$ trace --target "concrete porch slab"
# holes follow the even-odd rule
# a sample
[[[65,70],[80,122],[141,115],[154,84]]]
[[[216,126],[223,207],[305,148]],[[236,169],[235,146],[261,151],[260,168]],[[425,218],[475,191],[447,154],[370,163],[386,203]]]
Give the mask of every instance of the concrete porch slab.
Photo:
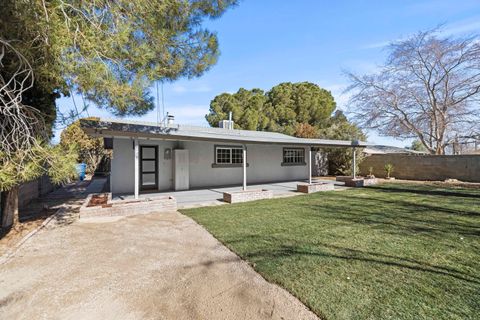
[[[223,200],[223,192],[237,192],[242,190],[242,186],[230,186],[210,188],[189,190],[185,191],[172,191],[160,192],[141,194],[140,197],[163,196],[173,196],[177,201],[177,206],[179,209],[183,209],[196,207],[220,205],[226,204]],[[297,184],[301,183],[305,183],[305,181],[289,181],[287,182],[280,182],[248,185],[246,189],[259,189],[272,190],[274,198],[298,195],[301,195],[302,193],[297,192]],[[328,180],[324,180],[317,178],[312,181],[315,183],[330,183],[334,185],[336,190],[344,189],[345,187],[343,182]],[[133,194],[122,195],[114,194],[112,199],[126,199],[133,198]]]

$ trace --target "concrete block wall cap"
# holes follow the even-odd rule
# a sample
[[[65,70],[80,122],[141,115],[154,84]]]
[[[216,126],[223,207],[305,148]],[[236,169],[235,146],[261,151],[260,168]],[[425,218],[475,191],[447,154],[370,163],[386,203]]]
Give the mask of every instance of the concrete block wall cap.
[[[331,183],[325,182],[314,182],[312,183],[301,183],[298,185],[307,185],[311,186],[322,185],[327,185]]]
[[[223,193],[232,194],[249,193],[252,193],[266,191],[270,191],[266,189],[248,189],[246,190],[241,190],[237,191],[225,192]]]
[[[80,213],[81,217],[92,216],[122,216],[142,214],[157,212],[169,212],[177,210],[177,203],[175,198],[170,196],[157,196],[150,199],[143,198],[139,199],[111,200],[111,192],[108,195],[109,202],[107,207],[97,206],[87,207],[91,199],[96,194],[91,194],[89,195],[80,209]]]

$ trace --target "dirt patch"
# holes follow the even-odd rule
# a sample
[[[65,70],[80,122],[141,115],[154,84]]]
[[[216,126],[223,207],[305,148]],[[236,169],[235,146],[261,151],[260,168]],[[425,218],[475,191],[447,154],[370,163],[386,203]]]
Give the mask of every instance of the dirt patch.
[[[133,216],[105,223],[92,220],[86,223],[79,221],[62,228],[44,229],[24,244],[16,256],[0,267],[0,319],[34,319],[40,317],[55,319],[143,319],[203,319],[218,320],[255,319],[319,319],[289,293],[277,286],[267,282],[249,266],[210,235],[207,231],[190,219],[177,212]]]
[[[0,231],[0,256],[7,252],[8,250],[12,248],[23,239],[26,235],[40,226],[45,220],[47,218],[57,211],[53,209],[44,208],[44,209],[35,214],[26,217],[22,217],[19,223],[14,227],[8,230]]]
[[[93,195],[90,200],[87,206],[88,207],[100,206],[103,208],[110,207],[113,205],[109,204],[108,203],[108,195],[106,194],[102,194],[100,195]]]

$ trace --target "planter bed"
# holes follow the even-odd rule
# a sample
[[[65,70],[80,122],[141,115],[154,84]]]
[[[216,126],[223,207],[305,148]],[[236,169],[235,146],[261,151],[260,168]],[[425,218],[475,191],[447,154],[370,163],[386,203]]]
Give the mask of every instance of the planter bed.
[[[343,182],[345,182],[353,179],[353,177],[351,176],[337,176],[335,177],[336,181]]]
[[[269,199],[273,197],[273,191],[269,190],[259,189],[252,189],[254,190],[249,190],[234,192],[223,192],[223,201],[230,203],[236,203],[245,202],[263,199]]]
[[[311,184],[298,184],[297,186],[297,190],[298,192],[307,193],[311,193],[323,191],[330,191],[334,190],[334,185],[330,183],[315,183]]]
[[[93,194],[89,195],[80,209],[80,217],[103,216],[123,216],[152,213],[157,212],[171,212],[177,210],[177,204],[175,198],[168,196],[144,198],[139,199],[117,200],[112,200],[111,193],[105,193],[103,194]],[[105,203],[105,198],[107,199]]]
[[[363,187],[372,185],[376,185],[378,182],[379,181],[375,178],[363,178],[359,177],[359,178],[352,179],[345,181],[345,186],[352,187]]]

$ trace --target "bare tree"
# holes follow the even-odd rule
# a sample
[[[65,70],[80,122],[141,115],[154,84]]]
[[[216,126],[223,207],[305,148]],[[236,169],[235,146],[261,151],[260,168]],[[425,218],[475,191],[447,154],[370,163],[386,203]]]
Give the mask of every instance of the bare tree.
[[[479,101],[480,95],[480,44],[476,37],[459,38],[439,37],[437,30],[420,32],[406,40],[391,44],[389,48],[390,54],[385,64],[378,73],[365,75],[347,74],[351,82],[346,92],[352,92],[350,102],[352,111],[361,126],[377,130],[382,135],[404,138],[416,138],[433,154],[444,154],[446,146],[452,143],[459,136],[472,135],[479,131],[480,115]]]
[[[76,153],[70,149],[54,147],[48,144],[48,134],[40,111],[24,103],[23,99],[25,92],[33,87],[34,79],[32,67],[25,57],[9,43],[0,38],[0,198],[0,231],[8,230],[18,222],[18,196],[19,184],[36,178],[44,174],[48,174],[54,183],[61,183],[75,174],[75,165]]]
[[[2,177],[0,181],[0,194],[1,198],[0,205],[1,216],[0,227],[15,225],[18,219],[18,187],[13,185],[5,172],[23,172],[33,154],[27,151],[37,148],[38,138],[42,136],[43,130],[43,124],[37,110],[26,105],[22,101],[23,93],[31,88],[34,80],[32,68],[23,55],[7,42],[0,38],[0,162]]]
[[[46,138],[46,134],[41,116],[38,110],[29,106],[24,104],[22,100],[24,92],[30,89],[33,85],[34,80],[33,71],[28,61],[12,46],[4,40],[0,39],[0,72],[0,104],[0,153],[2,156],[2,161],[15,161],[16,166],[23,161],[22,154],[19,153],[20,150],[31,150],[36,146],[39,138]],[[7,67],[4,61],[15,67],[10,72],[6,71]],[[6,59],[7,55],[13,58]],[[26,152],[24,156],[29,156]]]

